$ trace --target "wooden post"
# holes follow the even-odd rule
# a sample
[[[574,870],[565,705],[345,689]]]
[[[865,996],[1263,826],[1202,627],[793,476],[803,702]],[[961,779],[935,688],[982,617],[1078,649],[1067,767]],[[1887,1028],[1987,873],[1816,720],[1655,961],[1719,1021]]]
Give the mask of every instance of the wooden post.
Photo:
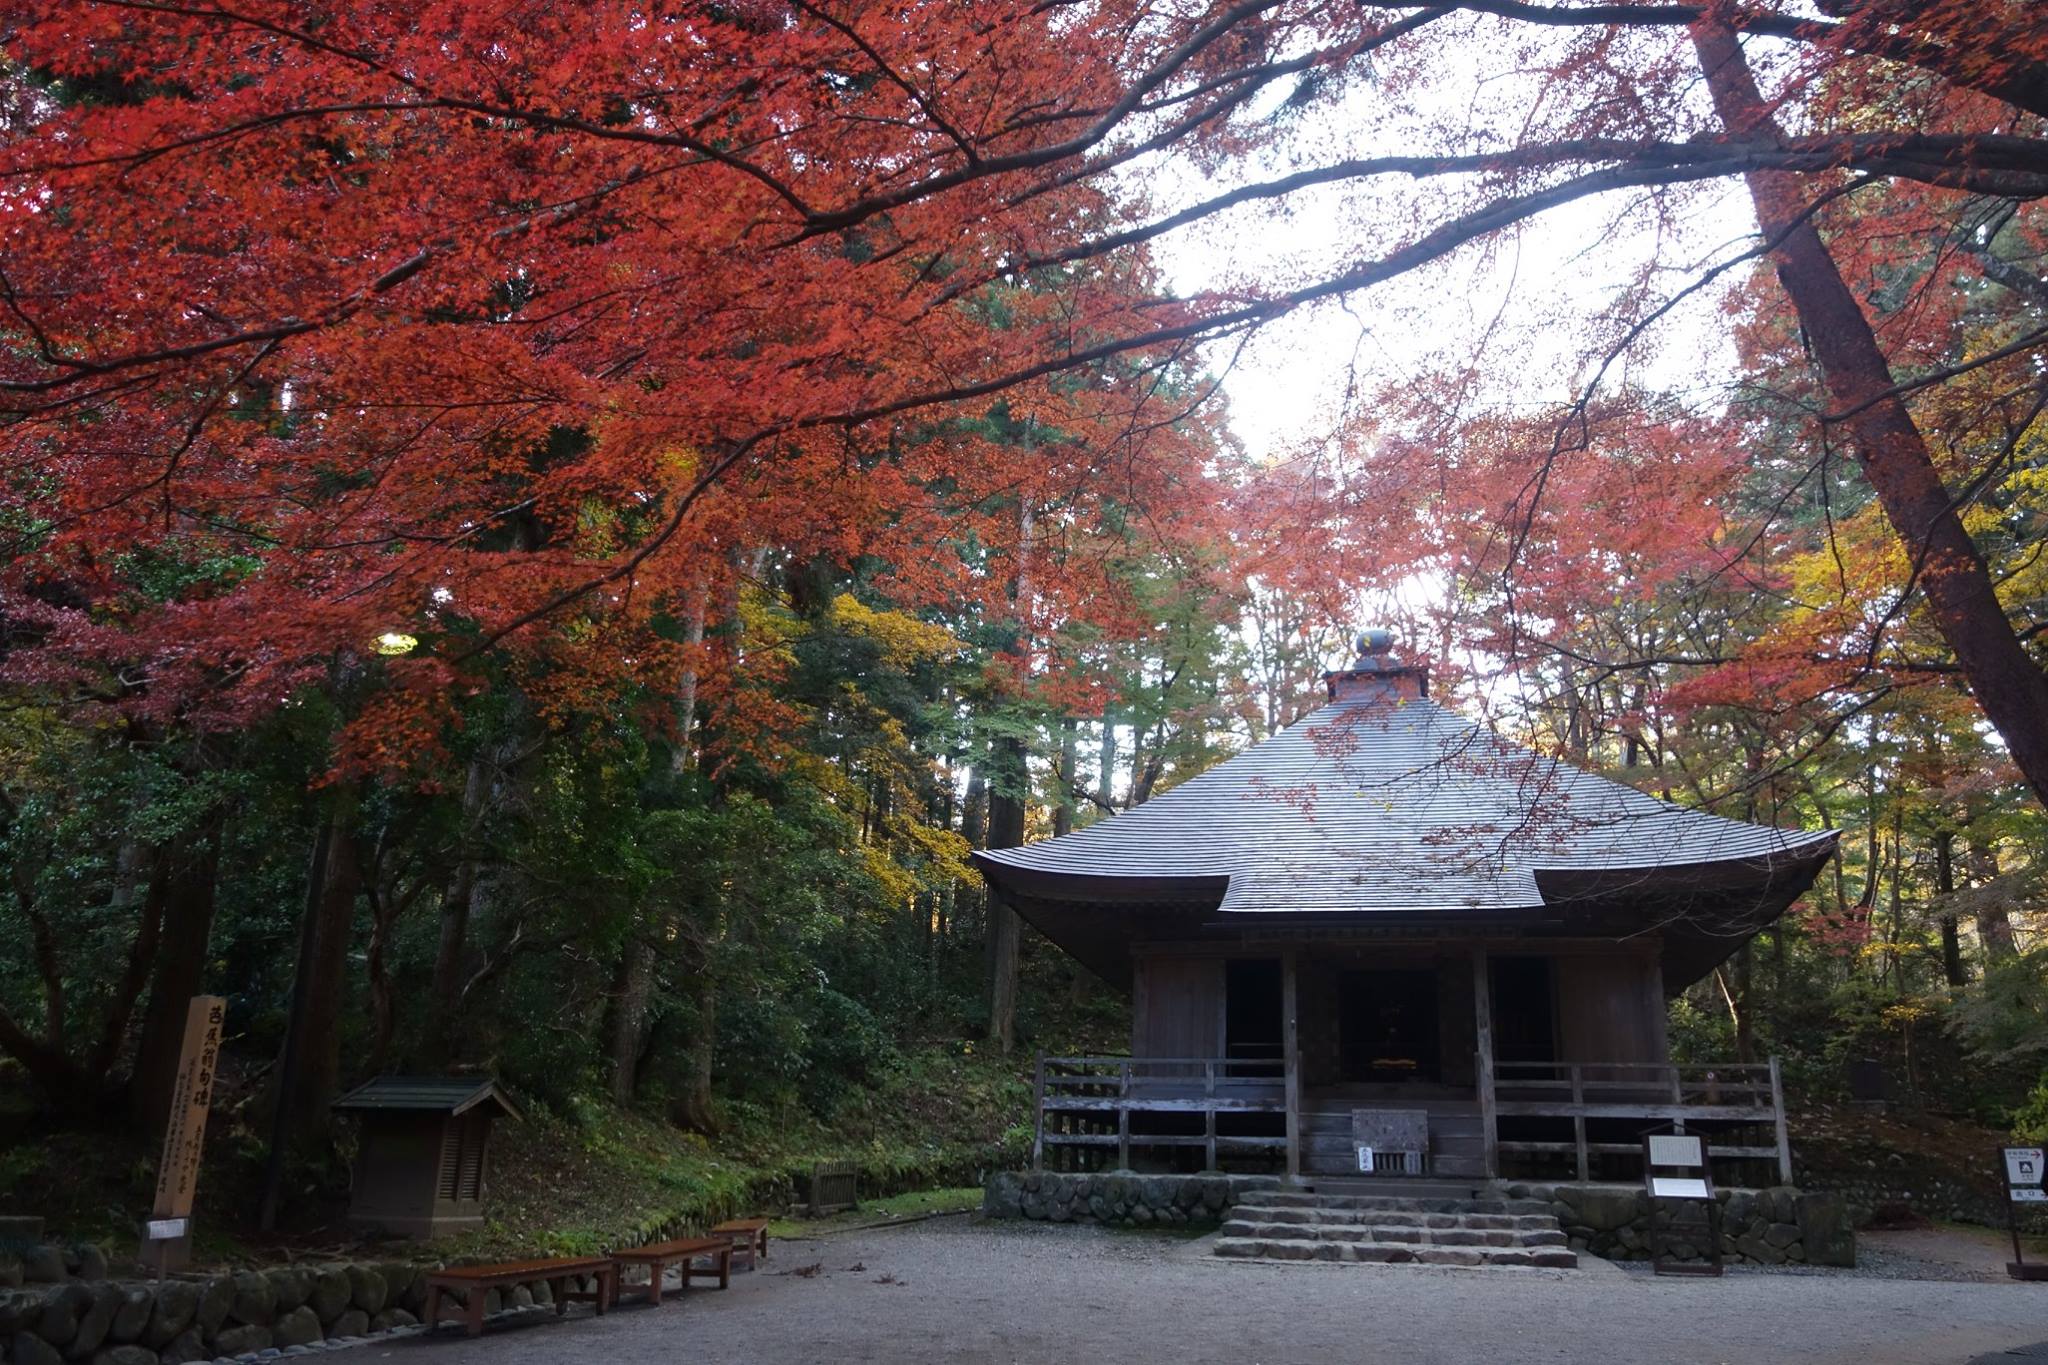
[[[1118,1118],[1118,1170],[1130,1171],[1130,1112],[1129,1105],[1132,1062],[1127,1058],[1120,1067]]]
[[[1217,1156],[1217,1116],[1215,1104],[1217,1060],[1208,1058],[1205,1062],[1205,1171],[1219,1170]]]
[[[1590,1179],[1586,1121],[1584,1110],[1585,1097],[1582,1068],[1577,1062],[1570,1064],[1569,1073],[1574,1114],[1573,1118],[1577,1177],[1581,1184],[1589,1183]]]
[[[1793,1184],[1793,1173],[1790,1155],[1787,1122],[1782,1091],[1780,1058],[1774,1053],[1769,1059],[1769,1075],[1780,1182],[1785,1185]]]
[[[1473,947],[1472,962],[1475,1003],[1476,1071],[1483,1149],[1483,1177],[1489,1181],[1498,1179],[1499,1171],[1493,1044],[1491,1028],[1491,1000],[1489,960],[1486,946],[1481,942]]]
[[[1042,1170],[1042,1159],[1045,1116],[1044,1112],[1045,1092],[1045,1054],[1040,1052],[1037,1057],[1034,1073],[1033,1103],[1034,1121],[1032,1152],[1032,1167],[1033,1171]]]
[[[1286,1172],[1289,1181],[1298,1180],[1301,1170],[1300,1137],[1300,1072],[1298,1050],[1297,1005],[1297,958],[1295,950],[1289,949],[1283,953],[1283,1070],[1285,1101]]]

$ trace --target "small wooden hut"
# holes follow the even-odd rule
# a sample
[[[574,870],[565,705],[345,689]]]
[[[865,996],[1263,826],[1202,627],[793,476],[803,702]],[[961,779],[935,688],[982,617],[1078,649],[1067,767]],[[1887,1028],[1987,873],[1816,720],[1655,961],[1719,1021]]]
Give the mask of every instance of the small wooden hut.
[[[361,1118],[359,1144],[352,1172],[350,1223],[419,1239],[430,1239],[481,1227],[486,1191],[486,1162],[490,1125],[499,1117],[518,1119],[519,1113],[492,1079],[475,1077],[386,1077],[376,1078],[335,1100],[333,1110]]]
[[[1393,1152],[1378,1168],[1470,1180],[1520,1173],[1584,1179],[1640,1150],[1643,1132],[1692,1126],[1720,1132],[1714,1155],[1776,1162],[1778,1179],[1791,1180],[1776,1062],[1674,1067],[1666,1035],[1666,999],[1706,974],[1784,911],[1828,861],[1836,834],[1746,824],[1678,806],[1511,744],[1429,700],[1426,670],[1398,661],[1375,631],[1350,666],[1326,675],[1329,702],[1287,730],[1150,801],[1064,837],[973,855],[993,894],[1089,968],[1134,996],[1130,1056],[1040,1060],[1037,1161],[1074,1168],[1277,1170],[1302,1178],[1358,1175],[1371,1134],[1417,1133],[1421,1153]]]

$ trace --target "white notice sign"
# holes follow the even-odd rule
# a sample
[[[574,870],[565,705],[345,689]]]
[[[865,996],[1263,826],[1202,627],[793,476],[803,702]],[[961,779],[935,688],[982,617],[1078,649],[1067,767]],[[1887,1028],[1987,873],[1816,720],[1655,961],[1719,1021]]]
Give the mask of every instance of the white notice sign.
[[[2011,1187],[2010,1192],[2012,1202],[2043,1203],[2048,1203],[2048,1191],[2040,1187]]]
[[[1652,1176],[1652,1192],[1653,1197],[1702,1200],[1711,1198],[1705,1181],[1699,1178],[1681,1177]]]
[[[1700,1168],[1705,1166],[1704,1139],[1697,1135],[1650,1135],[1649,1140],[1649,1159],[1652,1165]]]
[[[2040,1186],[2043,1182],[2043,1149],[2036,1147],[2008,1147],[2003,1150],[2008,1184],[2015,1186]]]
[[[1373,1173],[1375,1169],[1374,1158],[1374,1149],[1366,1146],[1361,1146],[1357,1148],[1358,1162],[1358,1170],[1362,1173]]]

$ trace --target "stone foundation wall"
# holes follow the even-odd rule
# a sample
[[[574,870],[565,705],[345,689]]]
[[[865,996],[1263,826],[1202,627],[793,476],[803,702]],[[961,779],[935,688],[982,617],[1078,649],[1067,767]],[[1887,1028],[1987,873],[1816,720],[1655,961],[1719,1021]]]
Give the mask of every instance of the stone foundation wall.
[[[1083,1174],[997,1171],[986,1180],[983,1210],[990,1217],[1059,1222],[1088,1221],[1136,1226],[1217,1224],[1227,1209],[1247,1190],[1282,1188],[1277,1176],[1143,1175],[1124,1173]]]
[[[1215,1224],[1246,1191],[1284,1188],[1282,1180],[1266,1176],[1093,1174],[1001,1171],[988,1176],[982,1209],[990,1217],[1056,1222],[1099,1222],[1134,1226]],[[1854,1236],[1847,1203],[1839,1194],[1780,1187],[1762,1190],[1720,1189],[1722,1258],[1730,1263],[1854,1266]],[[1649,1204],[1639,1185],[1535,1185],[1510,1182],[1499,1189],[1506,1198],[1547,1200],[1574,1250],[1614,1260],[1649,1259]],[[1669,1202],[1660,1213],[1660,1225],[1672,1228],[1668,1241],[1673,1260],[1708,1260],[1705,1207]]]
[[[1725,1262],[1775,1265],[1804,1263],[1846,1267],[1855,1265],[1854,1236],[1849,1207],[1841,1195],[1786,1186],[1763,1189],[1717,1189],[1721,1213],[1721,1251]],[[1639,1185],[1531,1185],[1511,1182],[1503,1188],[1508,1197],[1548,1200],[1573,1249],[1612,1260],[1649,1260],[1649,1201]],[[1666,1201],[1659,1213],[1660,1229],[1670,1260],[1705,1262],[1710,1256],[1705,1205]]]
[[[382,1333],[416,1326],[425,1301],[425,1267],[399,1263],[288,1266],[213,1276],[130,1283],[71,1279],[57,1284],[0,1290],[0,1361],[13,1365],[63,1365],[65,1361],[105,1365],[178,1365]],[[489,1311],[549,1302],[548,1286],[538,1283],[502,1294],[493,1290]]]

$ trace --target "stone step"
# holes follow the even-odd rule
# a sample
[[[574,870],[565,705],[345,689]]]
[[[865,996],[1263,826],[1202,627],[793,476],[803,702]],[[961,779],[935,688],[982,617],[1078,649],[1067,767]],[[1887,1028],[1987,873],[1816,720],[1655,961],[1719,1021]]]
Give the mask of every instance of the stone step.
[[[1547,1214],[1441,1213],[1335,1205],[1312,1208],[1270,1207],[1249,1200],[1233,1205],[1229,1216],[1293,1225],[1337,1224],[1350,1225],[1366,1222],[1387,1226],[1483,1229],[1492,1230],[1547,1230],[1559,1227],[1554,1217]]]
[[[1311,1241],[1303,1239],[1232,1237],[1226,1236],[1217,1240],[1215,1255],[1228,1258],[1371,1263],[1410,1263],[1459,1266],[1506,1266],[1576,1268],[1576,1253],[1558,1248],[1503,1248],[1421,1245],[1396,1243]]]
[[[1489,1229],[1454,1227],[1437,1228],[1378,1224],[1320,1224],[1308,1226],[1233,1218],[1223,1224],[1223,1235],[1231,1237],[1286,1240],[1333,1241],[1362,1243],[1505,1248],[1563,1247],[1569,1243],[1560,1229]]]
[[[1467,1266],[1498,1265],[1576,1267],[1576,1257],[1548,1202],[1539,1200],[1457,1196],[1451,1193],[1372,1194],[1347,1192],[1368,1182],[1358,1181],[1345,1192],[1276,1189],[1249,1191],[1227,1212],[1215,1254],[1228,1257],[1285,1260],[1404,1262]]]
[[[1406,1195],[1333,1194],[1283,1191],[1260,1191],[1248,1194],[1235,1205],[1235,1209],[1322,1209],[1454,1215],[1477,1214],[1505,1215],[1509,1214],[1551,1217],[1552,1204],[1542,1200],[1528,1199],[1435,1197]]]

